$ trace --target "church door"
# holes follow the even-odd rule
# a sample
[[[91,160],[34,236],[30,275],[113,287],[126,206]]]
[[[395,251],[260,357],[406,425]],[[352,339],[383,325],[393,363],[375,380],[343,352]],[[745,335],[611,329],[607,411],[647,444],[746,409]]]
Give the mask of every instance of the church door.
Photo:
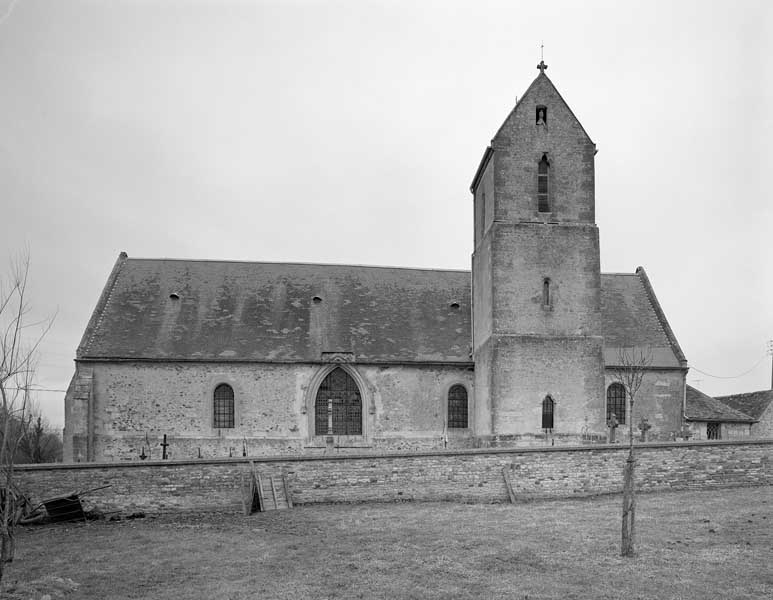
[[[360,392],[355,381],[347,372],[340,368],[336,368],[327,375],[320,386],[316,396],[315,407],[315,435],[362,435],[362,402]]]

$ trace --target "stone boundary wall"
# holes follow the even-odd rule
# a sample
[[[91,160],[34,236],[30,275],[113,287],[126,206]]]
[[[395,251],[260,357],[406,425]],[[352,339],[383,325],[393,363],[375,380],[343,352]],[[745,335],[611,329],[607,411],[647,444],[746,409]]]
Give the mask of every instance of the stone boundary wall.
[[[256,470],[264,477],[285,475],[294,503],[423,501],[504,502],[509,500],[503,470],[507,470],[516,499],[577,497],[620,492],[627,449],[619,445],[602,446],[458,450],[380,455],[253,458]],[[250,458],[201,460],[41,465],[21,465],[16,468],[20,488],[37,500],[110,485],[83,498],[86,508],[125,513],[141,512],[152,513],[180,510],[216,510],[232,512],[241,510],[243,477],[248,480]],[[773,440],[757,441],[729,441],[638,444],[637,488],[644,491],[766,485],[772,485]]]

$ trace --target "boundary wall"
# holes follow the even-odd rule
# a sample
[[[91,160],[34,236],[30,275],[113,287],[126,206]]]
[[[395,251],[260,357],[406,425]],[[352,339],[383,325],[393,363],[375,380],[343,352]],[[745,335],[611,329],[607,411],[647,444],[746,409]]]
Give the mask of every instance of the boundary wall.
[[[505,478],[506,471],[516,499],[561,498],[617,493],[622,490],[622,473],[628,449],[615,444],[575,447],[479,449],[372,455],[339,455],[271,458],[263,457],[141,462],[20,465],[16,467],[19,487],[36,501],[107,485],[111,486],[84,496],[85,508],[124,513],[211,510],[233,512],[242,510],[242,478],[248,482],[251,459],[262,477],[286,478],[294,505],[341,502],[448,501],[485,503],[508,502],[509,496]],[[773,440],[637,444],[636,486],[641,491],[699,489],[773,484]]]

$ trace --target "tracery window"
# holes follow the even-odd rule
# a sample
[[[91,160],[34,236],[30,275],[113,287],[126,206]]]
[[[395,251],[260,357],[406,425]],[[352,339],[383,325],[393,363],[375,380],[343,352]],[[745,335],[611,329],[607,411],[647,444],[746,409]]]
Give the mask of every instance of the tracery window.
[[[360,392],[354,379],[342,368],[338,367],[327,375],[318,389],[315,402],[315,435],[362,435],[362,401]]]
[[[626,392],[625,387],[620,383],[616,382],[611,384],[607,390],[607,404],[606,417],[608,421],[613,413],[615,414],[619,424],[624,424],[625,422],[626,408],[625,410]]]
[[[234,392],[232,387],[227,384],[220,384],[215,388],[213,406],[213,428],[234,428],[235,424],[234,411]]]
[[[546,396],[542,403],[542,429],[554,429],[554,401],[550,396]]]
[[[549,171],[549,162],[546,155],[544,153],[538,165],[538,212],[550,212],[548,179]]]
[[[466,388],[462,385],[457,384],[451,387],[448,393],[448,428],[468,428],[468,396]]]

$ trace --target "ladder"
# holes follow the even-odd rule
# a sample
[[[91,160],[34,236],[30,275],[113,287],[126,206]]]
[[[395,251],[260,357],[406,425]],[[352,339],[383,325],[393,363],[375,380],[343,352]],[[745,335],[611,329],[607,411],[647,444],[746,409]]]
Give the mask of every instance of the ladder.
[[[279,510],[293,508],[291,493],[284,474],[278,475],[261,476],[255,468],[254,462],[250,460],[249,487],[244,485],[244,476],[242,472],[242,482],[243,498],[243,509],[245,516],[256,512],[264,512],[270,510]]]

